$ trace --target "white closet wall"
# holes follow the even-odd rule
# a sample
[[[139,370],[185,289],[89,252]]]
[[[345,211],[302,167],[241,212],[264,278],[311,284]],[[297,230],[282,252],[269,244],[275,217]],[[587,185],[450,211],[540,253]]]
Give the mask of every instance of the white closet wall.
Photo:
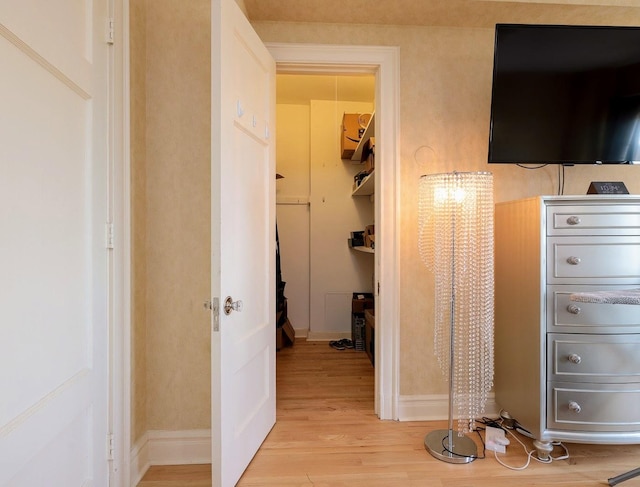
[[[309,334],[310,338],[330,338],[342,335],[350,337],[351,323],[351,300],[353,292],[371,292],[374,267],[373,255],[355,252],[348,249],[347,240],[351,231],[363,230],[365,225],[374,223],[373,203],[367,198],[351,198],[351,190],[354,176],[361,168],[340,158],[340,133],[343,113],[369,113],[373,111],[373,103],[313,100],[307,105],[279,104],[277,114],[277,172],[285,177],[277,181],[277,214],[280,240],[282,272],[288,304],[289,319],[299,335]]]
[[[373,255],[356,252],[349,249],[347,241],[351,231],[363,230],[365,226],[374,223],[373,203],[367,198],[355,198],[351,197],[353,178],[362,167],[340,159],[340,139],[343,113],[370,113],[373,108],[371,103],[323,101],[311,100],[311,135],[310,139],[311,155],[311,192],[310,315],[310,337],[320,338],[333,337],[337,334],[351,334],[351,304],[353,292],[371,292],[374,267]]]
[[[310,259],[309,252],[310,226],[309,205],[310,185],[309,138],[310,132],[309,105],[278,104],[276,113],[277,121],[277,172],[285,177],[276,181],[277,218],[281,256],[282,278],[286,282],[285,295],[288,300],[288,317],[298,336],[306,336],[309,328],[309,286],[310,278],[309,267]]]

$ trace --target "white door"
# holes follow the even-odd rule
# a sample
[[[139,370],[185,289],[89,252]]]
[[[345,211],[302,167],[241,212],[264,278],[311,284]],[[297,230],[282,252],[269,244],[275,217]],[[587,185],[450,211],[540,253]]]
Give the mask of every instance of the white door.
[[[214,487],[234,486],[275,422],[275,62],[233,0],[213,0],[212,8],[212,296],[219,298],[219,311],[214,307],[212,325],[212,465]],[[226,297],[239,304],[238,309],[225,314],[224,307]]]
[[[105,242],[105,224],[107,216],[107,143],[106,104],[107,86],[106,1],[0,0],[0,454],[0,486],[19,487],[107,486],[108,482],[107,441],[107,252]]]

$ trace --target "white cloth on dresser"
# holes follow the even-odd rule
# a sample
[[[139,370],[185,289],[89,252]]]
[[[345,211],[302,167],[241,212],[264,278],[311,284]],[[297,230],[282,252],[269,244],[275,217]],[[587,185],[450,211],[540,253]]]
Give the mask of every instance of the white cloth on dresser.
[[[569,296],[571,301],[587,303],[612,304],[623,304],[640,305],[640,288],[635,289],[606,291],[586,292],[573,293]]]

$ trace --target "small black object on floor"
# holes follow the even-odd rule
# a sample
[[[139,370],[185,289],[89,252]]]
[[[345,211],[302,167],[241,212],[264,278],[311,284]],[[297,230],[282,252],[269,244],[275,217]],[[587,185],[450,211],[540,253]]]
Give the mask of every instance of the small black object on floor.
[[[354,346],[353,342],[349,339],[344,338],[344,339],[339,340],[335,341],[330,341],[329,344],[331,347],[337,350],[353,349],[355,347]]]

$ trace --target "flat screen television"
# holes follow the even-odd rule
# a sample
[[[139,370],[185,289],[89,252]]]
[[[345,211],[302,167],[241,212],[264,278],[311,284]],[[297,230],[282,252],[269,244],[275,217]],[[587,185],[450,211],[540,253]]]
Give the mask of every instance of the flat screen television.
[[[546,25],[497,24],[495,32],[494,61],[488,163],[555,164],[605,164],[638,163],[640,159],[640,27],[567,26]]]

